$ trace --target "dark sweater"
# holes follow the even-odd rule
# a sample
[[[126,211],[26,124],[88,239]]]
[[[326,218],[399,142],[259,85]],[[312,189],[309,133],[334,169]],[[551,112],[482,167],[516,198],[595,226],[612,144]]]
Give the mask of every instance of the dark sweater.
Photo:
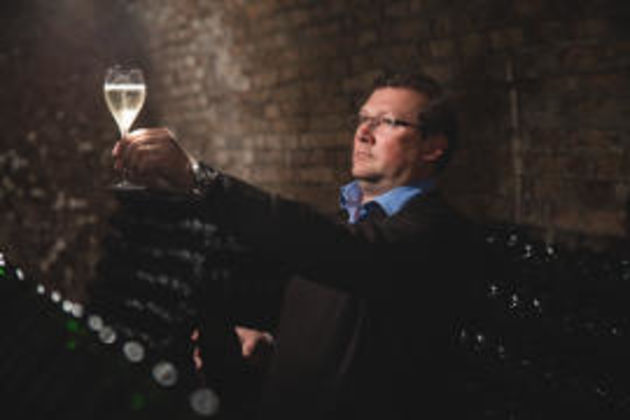
[[[232,178],[224,177],[220,189],[207,201],[219,223],[236,234],[240,240],[274,259],[283,261],[295,274],[286,291],[283,311],[277,333],[277,350],[264,392],[263,418],[325,419],[342,418],[418,418],[429,413],[439,413],[439,418],[449,418],[456,413],[465,413],[465,397],[458,388],[458,360],[453,350],[460,320],[465,318],[481,290],[476,273],[474,229],[443,201],[437,191],[413,198],[395,215],[386,219],[381,213],[355,225],[340,223],[303,204],[273,196]]]

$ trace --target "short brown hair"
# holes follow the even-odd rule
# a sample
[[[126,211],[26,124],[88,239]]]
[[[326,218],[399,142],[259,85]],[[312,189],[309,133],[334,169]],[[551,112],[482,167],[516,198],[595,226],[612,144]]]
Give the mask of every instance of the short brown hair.
[[[376,77],[373,82],[371,92],[377,89],[387,87],[396,87],[412,89],[427,96],[429,100],[428,104],[419,115],[418,120],[423,138],[443,134],[448,139],[448,146],[444,154],[436,164],[438,170],[442,170],[451,158],[457,146],[458,136],[458,126],[456,113],[448,100],[441,85],[434,79],[420,72],[414,71],[407,71],[385,70]]]

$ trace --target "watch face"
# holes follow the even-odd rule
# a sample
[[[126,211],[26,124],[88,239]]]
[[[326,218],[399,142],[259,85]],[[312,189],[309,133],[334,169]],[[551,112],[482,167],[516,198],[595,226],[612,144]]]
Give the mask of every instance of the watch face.
[[[193,171],[194,179],[195,183],[199,184],[201,182],[202,176],[202,170],[199,164],[195,164],[197,165],[193,165]]]
[[[214,184],[218,176],[218,172],[210,167],[200,163],[193,166],[193,170],[195,186],[195,190],[198,192],[209,192],[209,190]]]

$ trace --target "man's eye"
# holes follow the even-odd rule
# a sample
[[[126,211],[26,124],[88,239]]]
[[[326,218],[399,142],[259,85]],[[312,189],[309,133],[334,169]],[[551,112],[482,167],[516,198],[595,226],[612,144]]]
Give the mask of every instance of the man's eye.
[[[364,115],[359,115],[357,118],[358,124],[362,125],[363,124],[370,122],[371,122],[372,118],[368,116]]]
[[[383,117],[381,120],[382,123],[389,127],[396,127],[399,125],[399,121],[393,118],[387,117]]]

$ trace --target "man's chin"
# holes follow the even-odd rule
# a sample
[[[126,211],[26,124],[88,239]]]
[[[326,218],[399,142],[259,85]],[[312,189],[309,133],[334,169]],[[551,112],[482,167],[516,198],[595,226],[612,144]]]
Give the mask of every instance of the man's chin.
[[[368,183],[370,184],[379,182],[379,181],[382,177],[376,174],[359,171],[352,171],[352,175],[353,179],[357,180],[364,183]]]
[[[367,172],[360,169],[354,168],[353,168],[351,172],[352,178],[360,180],[364,178],[369,174]]]
[[[359,163],[354,165],[353,165],[351,173],[354,179],[363,180],[367,181],[374,178],[376,175],[372,169]]]

